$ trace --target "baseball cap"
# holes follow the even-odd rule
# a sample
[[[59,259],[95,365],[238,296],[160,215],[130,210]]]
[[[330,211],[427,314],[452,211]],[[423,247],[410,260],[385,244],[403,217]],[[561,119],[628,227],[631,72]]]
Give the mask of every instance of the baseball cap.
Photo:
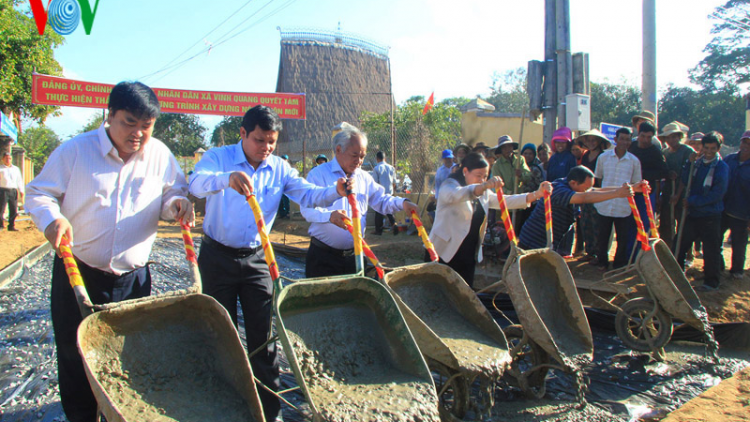
[[[445,159],[450,159],[454,158],[454,156],[452,150],[448,149],[446,149],[442,151],[442,158]]]

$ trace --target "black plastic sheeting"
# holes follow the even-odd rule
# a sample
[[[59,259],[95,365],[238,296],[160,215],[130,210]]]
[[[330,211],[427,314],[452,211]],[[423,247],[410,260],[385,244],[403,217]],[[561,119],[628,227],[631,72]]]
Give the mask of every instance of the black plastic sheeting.
[[[595,353],[594,361],[586,371],[589,382],[586,398],[590,404],[583,411],[575,410],[573,380],[570,375],[553,371],[549,375],[545,399],[541,401],[528,401],[516,390],[502,382],[496,392],[495,416],[485,420],[503,420],[628,421],[645,412],[664,413],[679,406],[747,365],[747,352],[736,358],[722,358],[717,366],[703,356],[703,348],[695,345],[685,348],[684,354],[670,344],[669,361],[661,363],[652,362],[648,355],[633,353],[624,348],[614,332],[614,314],[587,308],[587,314],[594,333]],[[19,279],[0,291],[0,417],[0,422],[65,421],[58,397],[56,361],[49,311],[49,285],[52,258],[51,254],[30,269]],[[158,238],[151,259],[165,265],[152,265],[154,294],[184,287],[189,278],[181,241]],[[750,324],[723,324],[715,326],[716,336],[722,347],[721,354],[725,355],[726,348],[749,342]],[[284,394],[285,399],[300,408],[301,414],[285,405],[285,421],[305,421],[310,415],[302,393],[297,390]],[[304,278],[303,262],[277,255],[282,275],[294,279]],[[500,295],[494,303],[509,320],[518,323],[509,297]],[[681,327],[674,332],[673,340],[699,341],[703,335],[689,327]],[[282,352],[281,363],[283,388],[295,388],[297,383]],[[479,296],[502,327],[511,323],[492,306],[492,296],[484,294]],[[240,336],[244,343],[245,333],[241,327]],[[476,415],[470,414],[469,421]]]

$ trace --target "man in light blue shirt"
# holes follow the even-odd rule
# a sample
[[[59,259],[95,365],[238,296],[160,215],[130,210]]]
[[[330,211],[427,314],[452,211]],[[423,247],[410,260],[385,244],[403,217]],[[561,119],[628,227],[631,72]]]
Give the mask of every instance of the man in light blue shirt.
[[[382,151],[378,151],[376,155],[377,163],[372,172],[372,176],[375,182],[383,186],[385,194],[393,195],[396,178],[395,170],[394,167],[385,162],[385,156]],[[373,234],[378,235],[382,235],[383,229],[383,221],[384,215],[376,211],[375,212],[375,230]],[[393,229],[394,236],[399,233],[395,224],[395,220],[392,214],[386,214]]]
[[[447,149],[442,152],[442,158],[443,164],[437,169],[435,179],[435,198],[438,197],[440,185],[446,180],[449,175],[450,175],[454,157],[453,152],[449,149]]]
[[[307,182],[284,160],[273,154],[282,124],[280,118],[268,107],[256,106],[246,112],[240,130],[241,141],[237,144],[211,149],[204,154],[190,178],[189,191],[198,198],[206,198],[206,213],[203,225],[204,234],[198,259],[204,293],[213,297],[227,309],[233,321],[237,326],[237,302],[239,298],[245,320],[248,350],[255,350],[268,340],[270,332],[273,287],[254,216],[245,198],[254,192],[258,200],[267,227],[272,227],[283,194],[303,206],[327,206],[346,193],[347,183],[343,177],[320,188]],[[250,358],[254,375],[264,384],[277,392],[280,386],[276,342],[271,342],[266,349]],[[264,389],[258,388],[267,421],[281,421],[279,399]]]
[[[308,175],[308,181],[318,186],[330,186],[337,180],[343,177],[354,179],[354,190],[358,208],[362,214],[362,221],[366,221],[366,210],[370,207],[382,214],[391,214],[402,209],[408,213],[417,210],[417,206],[405,199],[386,194],[383,186],[377,184],[369,174],[360,168],[366,154],[367,146],[367,137],[355,127],[348,125],[333,137],[335,153],[334,159],[315,168]],[[318,277],[356,273],[353,252],[353,238],[345,228],[343,221],[345,217],[351,216],[351,208],[346,198],[340,198],[328,207],[301,207],[301,213],[306,220],[312,223],[309,229],[311,241],[306,260],[306,277]],[[364,235],[364,224],[362,230]]]

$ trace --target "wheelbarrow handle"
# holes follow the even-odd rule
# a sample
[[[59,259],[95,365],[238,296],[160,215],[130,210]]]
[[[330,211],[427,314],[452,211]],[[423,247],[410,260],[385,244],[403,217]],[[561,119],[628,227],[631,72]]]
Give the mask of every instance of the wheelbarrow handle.
[[[545,190],[543,194],[544,211],[545,219],[545,228],[547,244],[547,248],[552,248],[553,242],[553,223],[552,218],[551,197],[551,193]]]
[[[352,234],[354,241],[354,247],[356,270],[359,274],[364,274],[364,261],[362,243],[363,243],[360,213],[357,204],[355,195],[352,191],[347,191],[347,198],[351,208],[353,230]]]
[[[655,217],[654,214],[650,199],[650,196],[652,189],[646,180],[645,184],[644,197],[647,212],[650,225],[649,233],[651,238],[658,238],[658,231],[656,227]]]
[[[186,256],[189,263],[191,276],[192,285],[189,290],[196,293],[202,293],[202,281],[197,261],[197,256],[193,239],[191,233],[191,229],[189,225],[183,221],[180,221],[182,235]]]
[[[85,317],[93,313],[93,306],[86,289],[83,279],[71,250],[69,241],[67,237],[63,237],[59,246],[66,272],[68,276],[70,284],[73,289],[82,317]]]
[[[641,242],[643,251],[647,251],[650,250],[649,239],[645,231],[644,225],[637,207],[635,201],[634,197],[628,197],[628,202],[636,222],[637,230],[637,240]]]
[[[506,231],[508,237],[510,241],[517,245],[518,241],[515,234],[510,216],[509,215],[508,210],[503,194],[502,189],[498,189],[497,196],[499,204],[499,208],[501,213],[501,218],[504,224]]]
[[[371,262],[374,265],[379,278],[382,280],[384,279],[384,271],[382,266],[377,258],[374,253],[366,242],[367,241],[362,240],[362,246],[364,254]],[[344,217],[344,223],[348,231],[354,236],[354,228],[350,219]]]
[[[421,221],[416,212],[417,211],[412,210],[411,215],[420,237],[423,241],[424,245],[428,252],[432,261],[436,263],[439,259],[438,255]]]
[[[262,247],[264,251],[265,259],[269,267],[270,275],[273,280],[279,280],[280,275],[274,252],[266,230],[262,212],[254,193],[251,193],[246,199],[252,210],[255,218],[258,232],[261,238]]]

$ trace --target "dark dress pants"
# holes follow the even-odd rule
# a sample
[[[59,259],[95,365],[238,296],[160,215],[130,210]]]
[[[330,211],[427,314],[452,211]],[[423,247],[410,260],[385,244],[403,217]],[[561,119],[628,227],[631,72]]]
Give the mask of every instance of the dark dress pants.
[[[215,247],[213,242],[206,241],[204,236],[198,259],[199,268],[203,284],[203,293],[214,297],[228,312],[236,327],[238,323],[237,302],[239,298],[244,320],[248,351],[253,352],[269,339],[271,335],[273,284],[263,250],[259,248],[257,252],[250,254],[233,254]],[[274,391],[278,391],[280,386],[278,354],[275,340],[249,359],[254,375],[262,383]],[[278,398],[259,386],[258,391],[263,407],[266,420],[272,421],[280,414],[280,402]]]
[[[356,274],[356,266],[355,257],[352,251],[337,250],[317,243],[321,241],[311,241],[308,250],[306,258],[305,274],[306,278],[313,278],[344,275],[351,275]]]
[[[609,255],[609,241],[612,231],[612,226],[614,225],[616,236],[617,247],[613,264],[613,268],[620,268],[627,265],[630,253],[632,249],[627,249],[630,242],[631,228],[634,222],[631,216],[625,217],[611,217],[599,214],[599,228],[597,245],[598,247],[597,257],[600,264],[598,265],[604,266],[608,265]]]
[[[82,318],[73,289],[70,284],[61,258],[55,256],[53,266],[51,296],[51,314],[55,338],[58,366],[58,374],[61,404],[69,422],[96,422],[97,403],[86,376],[82,360],[77,348],[77,330]],[[91,300],[96,305],[149,296],[151,288],[151,277],[147,266],[119,276],[92,268],[79,261],[78,263],[80,272]]]
[[[9,213],[8,218],[8,228],[14,228],[15,220],[17,216],[17,207],[18,193],[17,189],[0,188],[0,228],[4,228],[4,222],[2,219],[4,215],[7,203]]]
[[[701,238],[703,242],[704,270],[705,279],[704,284],[711,287],[718,287],[719,281],[720,262],[722,261],[721,252],[721,214],[712,216],[700,217],[687,216],[682,239],[681,238],[680,252],[677,258],[678,263],[683,269],[687,252],[693,243],[697,238]]]
[[[736,218],[724,213],[722,216],[721,228],[722,240],[727,230],[731,230],[731,246],[732,250],[731,267],[730,272],[734,274],[743,274],[745,262],[748,239],[748,221]],[[721,255],[722,261],[721,267],[724,267],[724,262],[723,255]]]
[[[375,234],[382,234],[383,230],[383,221],[384,215],[377,212],[375,212]],[[392,227],[395,231],[395,220],[392,214],[386,214],[385,217],[387,217]]]

